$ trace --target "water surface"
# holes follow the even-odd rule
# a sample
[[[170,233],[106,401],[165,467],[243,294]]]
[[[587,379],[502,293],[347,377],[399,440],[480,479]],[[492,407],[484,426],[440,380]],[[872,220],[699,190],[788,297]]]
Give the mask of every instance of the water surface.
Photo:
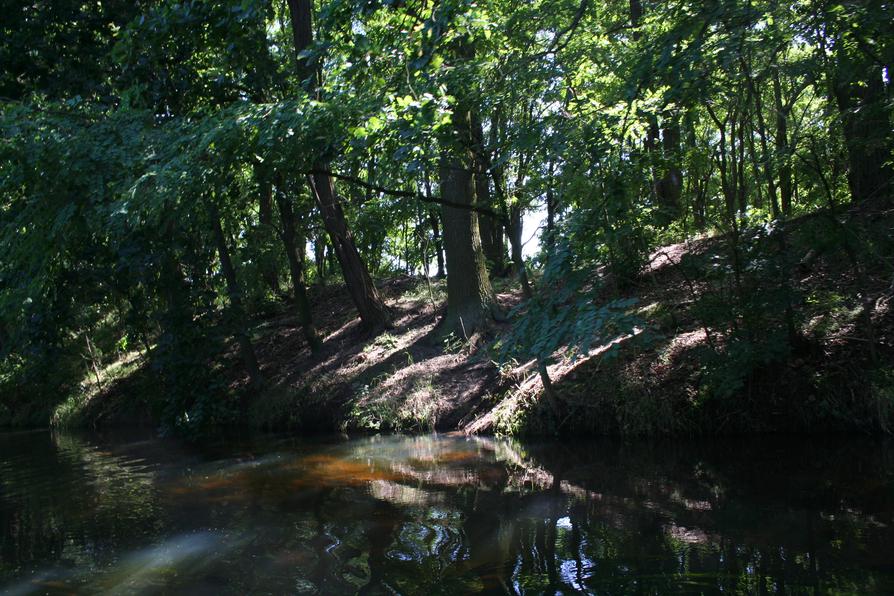
[[[0,434],[0,593],[234,593],[376,594],[491,593],[500,594],[545,593],[654,594],[679,593],[894,593],[894,444],[850,439],[741,440],[720,442],[581,442],[529,443],[445,435],[315,439],[267,436],[201,445],[132,436],[92,436],[32,432]]]

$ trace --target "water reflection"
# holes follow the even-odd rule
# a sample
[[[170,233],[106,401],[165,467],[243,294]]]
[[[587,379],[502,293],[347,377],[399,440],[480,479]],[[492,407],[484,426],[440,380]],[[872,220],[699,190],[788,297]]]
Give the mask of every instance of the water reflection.
[[[894,592],[894,451],[889,443],[851,440],[756,441],[634,444],[611,442],[532,444],[463,436],[377,437],[304,441],[277,436],[200,446],[157,440],[127,440],[42,433],[0,434],[0,589],[13,593],[130,593],[184,590],[201,593],[580,593],[757,593]]]

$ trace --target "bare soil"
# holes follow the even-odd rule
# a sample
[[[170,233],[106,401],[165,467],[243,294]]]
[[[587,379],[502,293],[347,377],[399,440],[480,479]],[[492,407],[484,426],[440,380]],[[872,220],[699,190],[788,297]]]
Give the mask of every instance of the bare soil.
[[[882,267],[860,269],[840,247],[816,251],[810,236],[821,216],[812,215],[787,225],[785,249],[791,257],[787,278],[800,302],[791,306],[799,322],[799,342],[787,357],[751,374],[736,396],[725,401],[705,398],[705,354],[723,357],[733,330],[707,323],[698,306],[725,281],[711,281],[702,268],[728,258],[728,236],[702,237],[660,248],[651,255],[636,282],[619,293],[637,298],[642,327],[635,335],[617,337],[572,362],[559,357],[548,367],[563,409],[555,421],[541,404],[542,385],[532,363],[498,366],[490,349],[508,324],[495,322],[485,335],[445,340],[436,326],[444,314],[443,282],[433,282],[431,293],[423,278],[400,277],[380,282],[380,290],[394,314],[394,327],[374,337],[364,331],[344,288],[335,285],[310,289],[315,318],[325,345],[320,353],[311,355],[291,306],[285,303],[253,329],[253,339],[267,387],[261,392],[248,392],[235,349],[226,357],[225,373],[233,390],[249,395],[249,420],[257,427],[313,430],[459,430],[469,433],[569,431],[590,434],[648,434],[865,428],[872,431],[894,419],[894,412],[867,411],[884,405],[863,372],[894,361],[894,261],[881,254]],[[134,375],[109,386],[89,404],[89,419],[114,423],[135,383],[152,383]],[[848,226],[856,222],[891,232],[894,214],[877,210],[836,216]],[[520,303],[522,294],[509,282],[499,281],[498,301],[507,310]],[[130,404],[126,417],[147,419],[147,407]]]

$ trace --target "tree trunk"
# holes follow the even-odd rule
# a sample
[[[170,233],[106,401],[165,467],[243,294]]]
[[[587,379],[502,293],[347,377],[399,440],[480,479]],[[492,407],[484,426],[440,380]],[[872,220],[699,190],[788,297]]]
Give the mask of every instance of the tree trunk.
[[[325,284],[325,280],[326,274],[325,267],[326,245],[324,233],[318,233],[315,238],[313,243],[314,253],[314,265],[317,277],[317,284],[321,286]]]
[[[262,227],[265,246],[267,245],[267,241],[270,237],[270,231],[274,229],[272,201],[272,194],[273,190],[271,181],[262,177],[259,181],[260,188],[259,201],[259,221]],[[268,254],[273,251],[265,251],[269,253],[263,256],[261,275],[275,297],[279,291],[279,278],[277,268],[277,261],[275,252],[272,254]]]
[[[848,181],[853,201],[862,201],[876,197],[891,199],[893,171],[891,166],[892,148],[888,136],[890,132],[890,121],[885,107],[886,97],[880,67],[860,52],[848,56],[848,49],[841,47],[833,83],[835,98],[841,117],[842,129],[849,160]]]
[[[320,71],[305,57],[301,56],[302,52],[308,49],[313,42],[312,15],[312,0],[287,0],[292,24],[292,31],[297,60],[297,73],[303,87],[311,94],[316,92],[320,83]]]
[[[538,373],[540,377],[544,392],[544,395],[550,408],[550,412],[554,416],[556,425],[559,423],[558,416],[559,418],[560,410],[559,401],[555,393],[552,381],[548,373],[547,367],[545,363],[538,360],[537,365]]]
[[[246,314],[242,305],[241,292],[222,228],[220,214],[218,208],[212,203],[209,208],[215,242],[217,246],[221,268],[226,283],[230,307],[230,313],[231,323],[234,327],[234,336],[239,346],[244,365],[253,385],[258,385],[262,383],[260,370],[255,352],[250,340],[245,323],[246,319]]]
[[[308,180],[343,273],[345,283],[364,325],[368,330],[377,331],[390,325],[390,314],[373,283],[366,266],[359,254],[350,231],[343,211],[336,197],[331,177],[320,172],[327,170],[327,164],[318,162],[314,164],[315,173],[309,175]],[[297,55],[298,73],[310,93],[318,92],[321,73],[301,54],[313,43],[311,0],[288,0],[292,24],[293,38]]]
[[[331,177],[323,174],[316,173],[308,177],[309,181],[343,274],[348,291],[358,311],[363,324],[368,330],[377,331],[390,326],[390,313],[381,298],[356,247],[340,205],[335,196]]]
[[[770,203],[772,217],[776,219],[780,217],[780,211],[776,185],[772,166],[773,162],[770,155],[767,139],[767,128],[763,114],[763,103],[761,95],[761,89],[752,84],[752,92],[754,96],[755,104],[755,111],[757,116],[758,132],[761,148],[761,159],[767,184],[768,195]],[[778,125],[780,118],[784,123],[784,115],[778,112],[780,105],[777,103],[776,107],[777,111],[777,134],[779,133]],[[780,185],[783,178],[780,166]],[[780,143],[780,139],[776,138],[777,148]],[[785,140],[783,138],[782,143],[784,147]],[[777,77],[779,73],[774,73]]]
[[[444,323],[445,331],[454,333],[460,337],[469,338],[475,331],[484,327],[497,308],[494,295],[487,272],[485,258],[482,250],[477,213],[471,210],[443,205],[441,209],[443,226],[443,241],[446,255],[447,277],[447,313]],[[471,156],[467,147],[458,146],[451,155],[449,147],[443,149],[440,166],[440,188],[442,197],[456,203],[471,205],[475,203],[475,188]],[[469,133],[469,114],[458,109],[454,114],[454,127],[461,135]]]
[[[519,280],[521,284],[524,297],[530,299],[533,295],[531,286],[524,261],[522,249],[522,240],[523,224],[521,207],[516,203],[509,208],[509,230],[512,262]]]
[[[662,223],[670,223],[679,217],[683,182],[683,174],[679,164],[680,156],[680,125],[676,118],[664,118],[661,134],[662,150],[660,169],[661,175],[657,183],[657,196],[662,215]]]
[[[761,164],[754,139],[755,133],[754,115],[752,112],[749,116],[749,122],[748,133],[746,136],[751,166],[755,177],[759,177],[762,171]],[[757,182],[754,186],[755,189],[754,206],[762,209],[764,202],[762,185]]]
[[[654,204],[658,204],[659,181],[658,166],[658,158],[660,138],[660,128],[657,119],[654,115],[649,115],[646,136],[644,143],[644,148],[648,157],[647,164],[649,168],[650,182],[650,197]]]
[[[631,22],[631,26],[633,27],[633,40],[638,41],[641,37],[641,33],[639,29],[639,25],[643,15],[643,9],[641,0],[630,0],[629,2]]]
[[[550,158],[548,166],[547,179],[547,185],[545,193],[546,207],[546,228],[545,243],[547,255],[554,244],[556,213],[556,201],[554,185],[555,165],[554,159]]]
[[[747,210],[747,189],[745,181],[745,165],[746,165],[744,136],[745,126],[745,122],[744,113],[741,113],[736,131],[737,135],[736,139],[733,143],[735,164],[735,170],[737,178],[736,186],[737,190],[737,202],[740,215],[744,215]]]
[[[716,160],[720,174],[721,188],[725,206],[725,215],[731,220],[735,219],[736,177],[734,166],[735,161],[734,150],[732,160],[728,155],[727,133],[726,129],[727,123],[733,121],[735,117],[731,110],[722,121],[708,103],[706,108],[711,118],[715,123],[718,129],[719,137]],[[732,130],[735,131],[734,124]],[[732,172],[730,163],[732,162]]]
[[[447,272],[447,312],[442,324],[442,332],[450,332],[467,339],[476,331],[486,326],[490,318],[498,314],[499,310],[487,271],[486,259],[482,249],[478,213],[469,209],[441,205],[441,211]],[[441,152],[439,165],[440,191],[442,198],[455,203],[469,206],[476,205],[476,175],[483,166],[483,152],[481,132],[476,123],[471,107],[462,100],[462,94],[457,92],[460,99],[454,107],[450,134],[440,139]],[[466,40],[460,40],[456,47],[456,58],[462,60],[474,59],[474,47]]]
[[[694,221],[696,228],[700,230],[704,230],[706,223],[706,194],[708,183],[712,176],[712,162],[709,161],[708,172],[694,170],[690,172],[689,178],[690,184],[694,191],[692,198],[692,209]],[[697,147],[697,139],[694,120],[692,112],[688,112],[685,119],[685,125],[688,145],[691,147]]]
[[[437,278],[443,278],[446,276],[444,262],[444,250],[438,218],[438,212],[432,209],[427,211],[429,221],[433,236],[433,241],[437,264]],[[427,197],[432,197],[431,181],[428,171],[425,171],[423,178],[424,189]]]
[[[293,290],[293,296],[304,336],[312,353],[318,353],[322,346],[322,342],[314,326],[311,306],[307,296],[304,269],[304,252],[303,239],[297,233],[295,225],[295,217],[291,203],[285,194],[284,188],[279,187],[276,199],[282,225],[280,234],[287,256]]]
[[[657,222],[661,225],[666,225],[679,218],[681,211],[681,203],[683,184],[683,174],[680,164],[680,152],[681,134],[679,120],[670,114],[664,114],[660,128],[656,115],[649,118],[647,137],[645,144],[652,170],[652,193],[658,208]],[[638,42],[641,38],[639,26],[644,14],[644,10],[641,0],[629,0],[629,10],[634,42]]]
[[[776,114],[776,137],[775,141],[776,157],[779,163],[778,173],[779,179],[779,187],[782,213],[787,216],[791,213],[793,190],[793,182],[791,160],[791,153],[788,138],[788,108],[783,104],[781,85],[778,72],[774,72],[774,78],[773,83]]]
[[[516,201],[510,209],[503,176],[504,172],[502,166],[495,166],[493,157],[489,151],[481,151],[485,171],[490,171],[499,209],[503,216],[510,245],[510,256],[513,268],[516,272],[524,294],[526,298],[532,298],[532,290],[522,255],[522,231],[521,206]],[[520,159],[519,168],[517,174],[516,186],[520,185],[523,179],[526,168],[526,160]],[[497,140],[495,135],[492,145],[496,146]]]
[[[437,264],[437,269],[436,278],[442,278],[446,276],[445,267],[444,249],[441,236],[437,213],[430,211],[429,218],[433,234],[433,243],[435,251]]]
[[[499,221],[485,215],[479,215],[478,220],[483,252],[490,272],[493,276],[501,277],[506,274],[506,249],[504,241],[503,227]],[[489,161],[485,155],[483,127],[480,119],[472,112],[471,118],[475,183],[477,205],[493,208],[487,165]]]
[[[492,275],[496,277],[501,277],[505,276],[507,271],[506,262],[506,249],[504,241],[503,226],[492,218],[486,215],[479,215],[479,227],[481,236],[482,246],[488,268]]]

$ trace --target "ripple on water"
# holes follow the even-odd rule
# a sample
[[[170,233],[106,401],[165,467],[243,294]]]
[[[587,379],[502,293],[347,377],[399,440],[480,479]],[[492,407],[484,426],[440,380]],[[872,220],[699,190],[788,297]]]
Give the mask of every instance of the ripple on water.
[[[790,591],[894,592],[894,450],[888,442],[833,441],[676,442],[672,444],[572,443],[526,444],[485,438],[380,436],[349,440],[304,441],[272,437],[210,448],[160,440],[124,442],[62,434],[34,433],[0,437],[0,591],[7,593],[59,592],[338,593],[403,591],[412,593],[517,592],[758,592],[761,586],[784,585]]]

